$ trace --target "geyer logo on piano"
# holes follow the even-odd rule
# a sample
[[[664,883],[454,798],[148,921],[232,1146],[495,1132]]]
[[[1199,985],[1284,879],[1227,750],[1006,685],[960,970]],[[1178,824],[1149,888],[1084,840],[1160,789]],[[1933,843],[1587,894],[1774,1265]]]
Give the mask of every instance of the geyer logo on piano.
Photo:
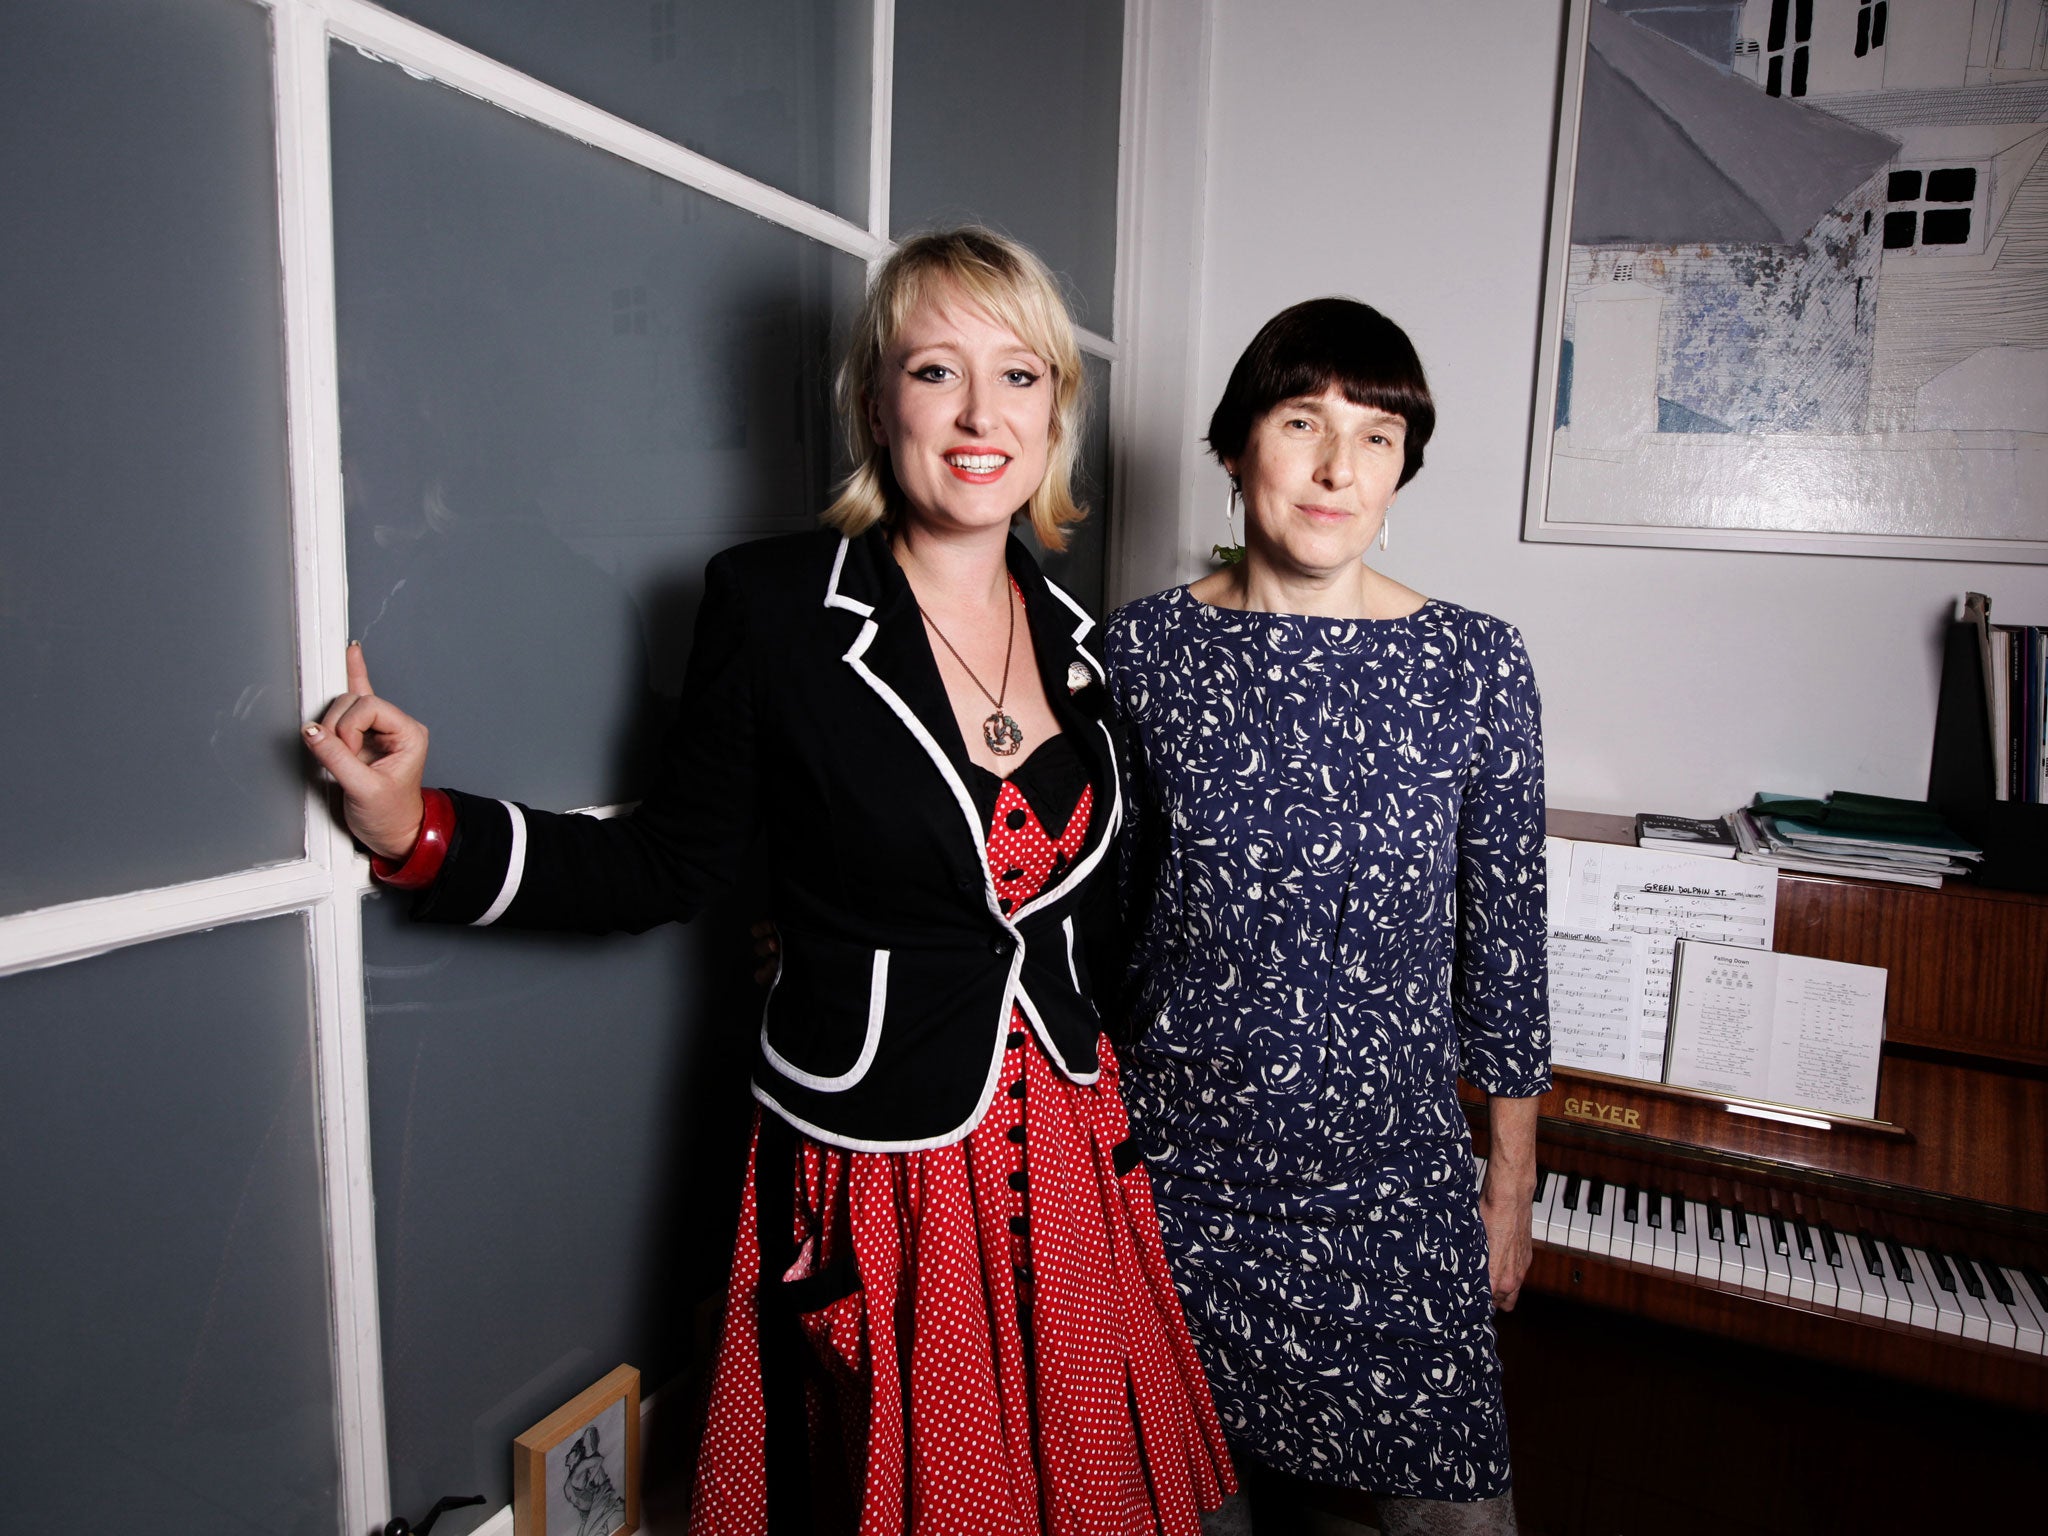
[[[1563,1102],[1563,1113],[1570,1117],[1594,1121],[1631,1129],[1642,1129],[1641,1115],[1638,1109],[1602,1103],[1588,1098],[1566,1097]]]

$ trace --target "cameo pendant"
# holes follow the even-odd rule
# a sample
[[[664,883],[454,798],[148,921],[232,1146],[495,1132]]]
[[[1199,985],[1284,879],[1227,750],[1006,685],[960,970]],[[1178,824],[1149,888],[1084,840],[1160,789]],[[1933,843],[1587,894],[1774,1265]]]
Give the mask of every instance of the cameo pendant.
[[[1024,737],[1021,728],[1013,718],[999,710],[986,717],[983,723],[984,739],[989,751],[998,756],[1006,757],[1016,754],[1022,745]]]

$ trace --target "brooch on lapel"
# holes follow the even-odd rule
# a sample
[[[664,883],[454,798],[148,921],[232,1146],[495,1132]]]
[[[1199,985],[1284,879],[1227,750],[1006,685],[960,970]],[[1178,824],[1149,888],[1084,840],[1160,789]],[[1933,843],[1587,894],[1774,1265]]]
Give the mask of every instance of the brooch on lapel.
[[[1066,679],[1070,694],[1077,693],[1093,681],[1093,673],[1084,662],[1074,661],[1069,666]]]

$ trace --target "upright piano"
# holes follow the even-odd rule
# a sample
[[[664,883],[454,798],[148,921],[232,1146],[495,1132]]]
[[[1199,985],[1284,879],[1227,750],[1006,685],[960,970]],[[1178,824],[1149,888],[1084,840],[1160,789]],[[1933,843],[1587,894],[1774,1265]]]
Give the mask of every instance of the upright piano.
[[[1534,1265],[1525,1288],[1714,1337],[1996,1404],[2026,1416],[2048,1414],[2048,898],[1950,883],[1940,890],[1785,872],[1778,879],[1775,947],[1782,951],[1884,967],[1889,974],[1877,1124],[1800,1125],[1731,1111],[1725,1103],[1649,1085],[1559,1070],[1540,1110]],[[1583,840],[1632,842],[1628,818],[1552,812],[1551,833]],[[1467,1097],[1477,1152],[1487,1151],[1484,1100]]]

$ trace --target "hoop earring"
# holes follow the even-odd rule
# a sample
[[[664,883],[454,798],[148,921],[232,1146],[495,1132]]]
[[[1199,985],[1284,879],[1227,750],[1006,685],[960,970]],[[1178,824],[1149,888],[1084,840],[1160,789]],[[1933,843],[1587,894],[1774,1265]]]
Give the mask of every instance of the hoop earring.
[[[1217,544],[1212,547],[1212,557],[1220,565],[1232,565],[1240,563],[1245,559],[1245,547],[1238,535],[1236,525],[1236,515],[1240,502],[1240,486],[1236,477],[1231,478],[1229,495],[1226,505],[1226,526],[1231,542],[1227,544]]]

